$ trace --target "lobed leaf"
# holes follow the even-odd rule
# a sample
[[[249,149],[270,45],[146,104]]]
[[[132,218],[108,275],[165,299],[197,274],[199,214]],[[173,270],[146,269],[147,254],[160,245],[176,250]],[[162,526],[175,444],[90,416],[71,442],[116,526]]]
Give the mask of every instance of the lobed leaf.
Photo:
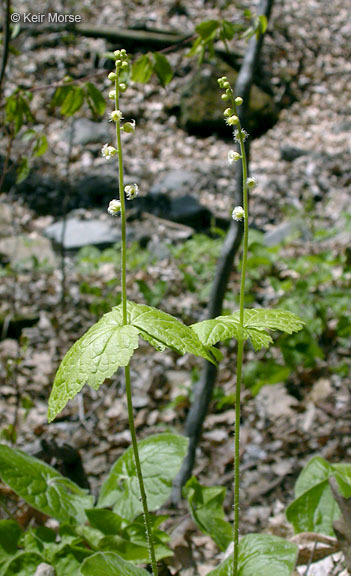
[[[263,347],[268,347],[272,340],[271,336],[265,330],[278,330],[290,333],[299,331],[303,327],[304,322],[291,312],[280,310],[248,309],[244,309],[244,325],[242,333],[240,329],[240,312],[238,311],[231,315],[223,316],[197,323],[191,326],[204,346],[211,346],[219,342],[233,337],[238,340],[243,339],[249,339],[256,351]]]
[[[173,70],[168,60],[164,54],[158,52],[154,52],[153,55],[155,62],[154,66],[154,70],[158,77],[163,87],[164,87],[172,80],[173,76]]]
[[[216,363],[215,356],[205,348],[197,336],[191,328],[185,325],[176,318],[162,311],[152,307],[128,301],[128,318],[131,325],[138,329],[141,336],[151,343],[155,342],[174,350],[180,354],[190,353],[205,358],[211,362]],[[121,305],[116,308],[121,309]]]
[[[250,534],[242,538],[239,543],[238,576],[290,576],[294,568],[296,560],[298,549],[296,545],[278,537],[266,534]],[[215,569],[210,572],[207,576],[233,576],[233,557],[231,555]]]
[[[68,521],[84,522],[86,518],[84,510],[92,506],[93,498],[69,479],[64,477],[52,467],[41,461],[20,451],[0,444],[0,474],[3,481],[16,493],[34,508],[62,522]]]
[[[164,504],[171,494],[173,480],[179,471],[189,443],[185,437],[165,433],[158,435],[152,436],[138,443],[140,460],[148,502],[149,511],[155,510]],[[143,511],[132,447],[129,447],[113,466],[101,489],[98,501],[98,507],[108,507],[113,506],[113,510],[123,518],[131,521]]]
[[[57,372],[49,400],[48,419],[50,423],[66,405],[69,400],[75,397],[86,383],[97,390],[105,379],[111,377],[119,367],[128,365],[129,361],[138,345],[138,330],[131,325],[123,326],[120,312],[114,309],[106,314],[77,341],[66,354]]]
[[[91,82],[87,82],[85,85],[87,90],[88,99],[88,103],[94,115],[104,115],[106,108],[106,103],[105,98],[99,89]]]

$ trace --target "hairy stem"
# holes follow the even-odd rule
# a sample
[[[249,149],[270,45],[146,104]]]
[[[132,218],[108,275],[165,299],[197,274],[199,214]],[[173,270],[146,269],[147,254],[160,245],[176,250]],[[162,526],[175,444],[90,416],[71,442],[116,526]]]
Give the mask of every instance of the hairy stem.
[[[245,147],[243,135],[241,131],[241,125],[239,120],[238,131],[237,130],[240,150],[242,158],[243,196],[244,220],[243,249],[241,269],[240,296],[240,316],[239,320],[240,332],[240,338],[238,342],[237,361],[236,391],[235,404],[235,424],[234,457],[234,512],[233,535],[234,540],[233,563],[233,575],[237,576],[238,572],[239,540],[240,478],[240,419],[241,407],[240,403],[241,395],[242,370],[243,362],[244,337],[243,333],[244,329],[245,280],[246,276],[248,245],[248,202],[247,179],[247,164]],[[232,104],[236,114],[236,104],[232,96]]]
[[[153,541],[150,517],[147,503],[147,499],[141,467],[136,435],[134,420],[129,363],[125,368],[125,381],[127,401],[129,427],[131,434],[132,446],[143,510],[149,555],[153,576],[158,576],[158,572],[156,558]],[[116,121],[116,139],[118,154],[119,178],[119,197],[121,204],[121,281],[122,303],[123,325],[128,324],[127,309],[126,268],[126,216],[124,187],[123,158],[121,140],[121,129],[120,120]],[[115,83],[115,109],[119,110],[119,95],[118,76]]]

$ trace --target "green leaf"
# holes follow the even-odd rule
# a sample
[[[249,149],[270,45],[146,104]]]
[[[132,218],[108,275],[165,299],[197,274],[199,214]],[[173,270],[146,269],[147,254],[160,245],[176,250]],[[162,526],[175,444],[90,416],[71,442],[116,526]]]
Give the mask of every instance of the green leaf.
[[[87,82],[85,85],[87,90],[88,96],[88,102],[91,109],[94,115],[104,115],[106,108],[106,103],[105,98],[99,89],[91,82]]]
[[[92,556],[93,552],[81,546],[74,546],[66,544],[62,546],[56,544],[55,547],[59,549],[55,552],[50,560],[50,564],[55,568],[55,576],[60,576],[75,575],[80,573],[79,570],[82,563],[85,559]]]
[[[82,88],[74,85],[70,85],[68,92],[62,103],[60,110],[61,114],[65,116],[71,116],[75,114],[82,106],[84,102],[84,92]]]
[[[290,368],[275,362],[274,360],[268,358],[263,361],[253,361],[246,364],[243,379],[245,386],[250,389],[253,395],[257,395],[261,388],[267,385],[273,385],[287,380],[291,372]]]
[[[275,536],[263,534],[250,534],[242,538],[239,543],[238,576],[290,576],[294,568],[298,550],[297,546],[281,538]],[[232,555],[211,572],[206,576],[233,576],[233,559]]]
[[[33,157],[39,157],[43,155],[46,151],[48,147],[48,143],[45,134],[36,134],[36,140],[32,153]]]
[[[25,180],[28,176],[30,172],[30,166],[29,162],[28,157],[24,156],[25,157],[22,157],[16,170],[16,183],[18,184]]]
[[[212,38],[214,38],[216,32],[220,26],[220,21],[218,20],[209,20],[207,21],[201,22],[200,24],[195,27],[195,29],[197,33],[202,39],[203,40],[207,41]]]
[[[25,552],[18,554],[10,561],[6,565],[1,568],[1,576],[32,576],[36,573],[36,569],[41,563],[45,562],[44,558],[40,554],[33,552]]]
[[[146,570],[135,567],[131,564],[112,552],[99,552],[84,561],[80,569],[80,573],[84,576],[150,576]]]
[[[264,330],[272,330],[277,329],[289,333],[296,332],[302,328],[304,324],[294,313],[281,310],[244,309],[244,326],[241,337],[240,326],[240,315],[239,311],[227,316],[220,316],[214,319],[208,320],[190,326],[196,333],[204,346],[210,346],[215,344],[220,341],[226,340],[233,337],[239,340],[241,338],[250,340],[256,350],[268,346],[272,341],[272,337]]]
[[[0,445],[0,474],[3,481],[15,492],[34,508],[60,521],[69,521],[84,522],[86,518],[84,508],[91,508],[93,501],[92,497],[70,480],[64,477],[49,465],[33,457],[5,445]]]
[[[341,493],[347,498],[351,496],[351,464],[330,464],[322,458],[317,456],[311,459],[299,476],[295,486],[295,491],[296,499],[286,510],[287,519],[293,524],[296,533],[310,531],[334,536],[333,523],[340,515],[340,511],[338,506],[333,497],[329,484],[329,478],[335,476]]]
[[[171,494],[173,480],[179,471],[187,449],[188,440],[181,436],[166,433],[152,436],[138,443],[140,459],[147,497],[149,510],[155,510],[164,504]],[[98,501],[98,507],[108,507],[113,506],[114,511],[125,519],[132,520],[143,512],[132,448],[130,446],[113,466],[101,489]]]
[[[66,405],[69,400],[75,397],[86,383],[94,389],[98,389],[105,379],[111,377],[119,367],[128,365],[129,361],[138,345],[138,330],[132,326],[123,326],[120,312],[114,308],[111,312],[104,315],[99,322],[92,326],[71,348],[65,356],[58,370],[49,399],[48,420],[52,421],[56,416]]]
[[[10,520],[0,520],[0,562],[8,556],[13,556],[17,551],[17,544],[20,537],[22,533],[22,531],[16,521]]]
[[[244,313],[244,326],[247,328],[251,328],[259,330],[267,329],[272,330],[279,330],[291,334],[300,331],[303,327],[305,323],[295,314],[291,312],[283,310],[255,309],[246,309]]]
[[[151,343],[155,341],[176,351],[180,354],[190,353],[205,358],[213,363],[216,363],[215,359],[211,352],[204,347],[197,336],[191,328],[185,325],[176,318],[158,309],[128,301],[128,309],[129,321],[139,332],[141,336]]]
[[[164,87],[172,80],[173,76],[173,70],[167,58],[163,54],[158,52],[154,52],[153,55],[155,62],[154,66],[154,70],[156,73],[163,87]]]
[[[149,54],[143,55],[135,61],[132,67],[132,71],[131,78],[133,82],[147,83],[150,79],[154,69],[151,59]]]
[[[224,487],[207,487],[200,484],[194,476],[187,483],[183,490],[184,494],[188,500],[192,517],[201,530],[203,532],[211,537],[222,551],[225,551],[232,540],[233,536],[233,531],[230,523],[225,520],[225,515],[223,509],[223,503],[225,498],[226,490]]]
[[[94,508],[93,509],[85,511],[91,525],[95,528],[99,530],[105,535],[110,535],[119,534],[127,524],[124,518],[113,512],[109,510],[106,510]]]
[[[262,35],[263,34],[265,33],[267,29],[268,23],[267,17],[263,14],[258,16],[259,24],[259,31]]]

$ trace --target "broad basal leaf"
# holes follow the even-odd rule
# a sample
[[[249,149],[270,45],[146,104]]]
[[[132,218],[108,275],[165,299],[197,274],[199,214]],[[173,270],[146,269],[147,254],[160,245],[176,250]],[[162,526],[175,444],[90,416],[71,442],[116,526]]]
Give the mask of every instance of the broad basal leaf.
[[[207,487],[200,484],[194,476],[187,483],[183,491],[189,503],[191,513],[194,520],[202,532],[211,536],[221,550],[226,550],[233,537],[233,529],[229,522],[226,521],[223,509],[223,504],[226,491],[225,487]]]
[[[340,510],[332,494],[329,484],[329,478],[335,476],[341,492],[347,497],[351,496],[351,464],[330,464],[321,457],[314,457],[306,466],[302,471],[295,485],[295,491],[296,499],[286,510],[287,519],[293,524],[296,533],[305,532],[310,531],[334,536],[333,523],[340,515]]]
[[[203,346],[199,339],[192,329],[184,324],[174,317],[164,312],[149,306],[134,303],[129,301],[128,306],[129,321],[131,325],[138,329],[141,336],[151,343],[155,341],[176,351],[181,354],[190,353],[205,358],[213,363],[216,363],[215,356]]]
[[[184,457],[186,453],[188,441],[184,437],[166,433],[150,437],[138,443],[141,465],[148,502],[149,510],[155,510],[162,506],[169,497],[172,490],[172,482],[179,471]],[[143,512],[132,448],[130,446],[113,466],[101,489],[98,502],[99,507],[113,507],[114,512],[126,519],[131,520]]]
[[[45,561],[43,557],[39,554],[34,552],[25,552],[18,554],[5,564],[2,568],[1,574],[5,576],[31,576],[35,574],[38,566]]]
[[[99,388],[106,378],[111,377],[119,367],[128,365],[134,351],[138,346],[138,330],[131,325],[123,326],[120,312],[114,309],[102,317],[100,321],[93,326],[73,345],[64,358],[57,373],[49,399],[48,418],[50,423],[66,405],[69,400],[75,397],[86,383],[95,389]]]
[[[294,568],[298,551],[297,546],[281,538],[275,536],[263,534],[250,534],[242,538],[239,543],[238,576],[290,576]],[[231,555],[215,569],[210,572],[207,576],[233,576],[233,556]]]
[[[116,554],[112,552],[99,552],[84,561],[80,569],[80,573],[84,576],[150,576],[149,572],[141,568],[136,567],[124,560]]]
[[[86,518],[84,508],[92,508],[93,498],[69,479],[64,477],[49,465],[33,457],[5,445],[0,445],[0,477],[16,493],[34,508],[62,522],[69,521],[84,522]]]
[[[244,324],[241,334],[240,327],[240,315],[239,311],[227,316],[220,316],[214,319],[208,320],[192,325],[191,328],[195,331],[203,345],[207,347],[230,338],[243,339],[249,339],[256,351],[263,347],[268,347],[272,340],[271,336],[265,330],[280,330],[288,333],[297,332],[302,328],[304,323],[293,313],[281,310],[244,309]]]

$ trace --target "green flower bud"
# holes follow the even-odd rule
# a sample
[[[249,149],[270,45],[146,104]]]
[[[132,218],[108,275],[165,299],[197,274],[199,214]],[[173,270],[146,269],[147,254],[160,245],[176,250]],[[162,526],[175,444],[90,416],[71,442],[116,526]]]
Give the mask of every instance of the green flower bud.
[[[122,126],[122,130],[127,133],[133,133],[135,130],[135,120],[130,121],[132,122],[127,122]]]
[[[109,80],[114,81],[117,79],[117,74],[115,72],[111,72],[110,74],[109,72],[108,78]]]
[[[228,117],[232,115],[233,115],[234,111],[230,108],[226,108],[228,109],[225,109],[223,115],[224,113],[224,117]]]
[[[123,61],[122,64],[122,69],[128,69],[129,65],[127,61]]]
[[[229,100],[229,95],[225,94],[222,94],[221,97],[221,99],[225,101]]]
[[[235,99],[235,103],[239,106],[243,103],[243,99],[240,97],[236,97]]]
[[[119,86],[120,91],[123,93],[126,91],[127,87],[126,83],[120,83]]]

